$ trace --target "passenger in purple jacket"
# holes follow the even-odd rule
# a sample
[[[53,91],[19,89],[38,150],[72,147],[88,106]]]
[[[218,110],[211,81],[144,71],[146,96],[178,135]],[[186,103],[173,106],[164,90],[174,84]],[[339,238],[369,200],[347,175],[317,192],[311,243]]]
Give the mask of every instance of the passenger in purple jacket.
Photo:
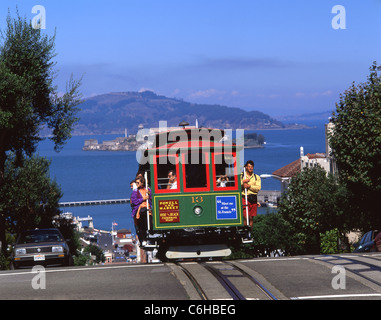
[[[130,198],[130,203],[132,210],[132,216],[134,219],[136,230],[141,246],[143,246],[146,244],[147,236],[147,209],[150,211],[152,207],[151,191],[148,187],[148,191],[145,187],[145,181],[142,176],[138,176],[135,181],[138,189],[133,191]],[[148,209],[147,206],[147,198],[148,200]]]

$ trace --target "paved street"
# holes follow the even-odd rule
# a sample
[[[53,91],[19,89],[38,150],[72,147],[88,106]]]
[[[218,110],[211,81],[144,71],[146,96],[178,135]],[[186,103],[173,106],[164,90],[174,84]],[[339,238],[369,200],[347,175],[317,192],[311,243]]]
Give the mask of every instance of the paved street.
[[[81,299],[85,300],[104,299],[110,300],[127,299],[147,300],[154,299],[174,300],[179,299],[188,299],[187,294],[182,286],[171,273],[171,269],[167,266],[163,264],[139,265],[123,265],[110,266],[57,268],[46,269],[46,289],[33,289],[32,284],[32,279],[40,274],[31,273],[32,269],[0,272],[0,299]]]
[[[268,283],[275,286],[280,292],[289,299],[360,299],[381,299],[381,254],[367,255],[346,255],[339,256],[306,256],[286,258],[275,258],[244,260],[241,263],[256,271]]]
[[[135,265],[120,264],[92,267],[48,268],[44,273],[32,273],[32,269],[0,272],[0,299],[50,299],[93,300],[99,299],[116,300],[120,299],[133,300],[174,300],[201,299],[194,286],[195,281],[188,278],[182,267],[186,268],[210,299],[231,299],[227,292],[210,270],[214,267],[238,288],[246,299],[265,299],[263,292],[267,292],[267,297],[278,299],[292,299],[296,300],[319,299],[329,300],[334,299],[374,299],[381,300],[381,253],[360,255],[350,254],[341,255],[262,258],[227,262],[209,261],[205,263],[185,262],[180,264],[166,263]],[[244,280],[243,271],[247,277],[255,279],[266,290],[250,290],[248,281]],[[241,275],[237,270],[242,270]]]

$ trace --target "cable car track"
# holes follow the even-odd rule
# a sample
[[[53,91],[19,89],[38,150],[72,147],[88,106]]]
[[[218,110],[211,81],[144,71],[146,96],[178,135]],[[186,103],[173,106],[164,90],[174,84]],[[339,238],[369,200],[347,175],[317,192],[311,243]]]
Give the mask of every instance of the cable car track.
[[[175,263],[183,272],[191,282],[193,286],[196,290],[202,300],[208,300],[208,298],[201,286],[194,276],[193,276],[191,272],[190,272],[179,263]]]
[[[202,266],[206,269],[212,274],[213,274],[215,278],[219,281],[224,288],[234,300],[246,300],[246,299],[236,286],[230,281],[229,277],[224,274],[220,271],[220,269],[213,267],[213,266],[206,263],[201,263]]]
[[[175,263],[184,273],[190,281],[202,300],[226,299],[241,300],[251,300],[255,299],[276,300],[278,299],[268,290],[254,277],[235,264],[225,261],[221,261],[217,262],[199,262],[195,267],[195,263],[193,263],[194,268],[186,267],[188,263],[183,263],[179,262]],[[224,290],[224,293],[220,292],[218,293],[222,294],[217,296],[209,290],[207,289],[208,285],[206,282],[210,282],[214,280],[217,280]],[[207,276],[203,278],[200,277],[200,273],[204,273],[204,277],[206,272],[214,277]]]
[[[277,300],[277,298],[268,290],[255,278],[251,275],[236,265],[231,264],[233,263],[227,262],[226,263],[233,266],[248,278],[271,300]]]

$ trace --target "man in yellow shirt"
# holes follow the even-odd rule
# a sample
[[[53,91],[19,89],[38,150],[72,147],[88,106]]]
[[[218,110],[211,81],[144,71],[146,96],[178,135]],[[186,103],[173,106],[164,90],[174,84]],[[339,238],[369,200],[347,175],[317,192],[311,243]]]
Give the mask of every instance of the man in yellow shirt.
[[[245,176],[243,172],[241,176],[242,190],[242,195],[243,211],[245,219],[244,220],[245,225],[247,225],[246,211],[245,188],[247,191],[248,208],[249,218],[249,224],[251,228],[253,225],[253,217],[257,215],[257,206],[258,208],[257,195],[261,188],[261,179],[259,175],[254,174],[253,170],[254,168],[254,163],[252,160],[248,160],[245,165]]]

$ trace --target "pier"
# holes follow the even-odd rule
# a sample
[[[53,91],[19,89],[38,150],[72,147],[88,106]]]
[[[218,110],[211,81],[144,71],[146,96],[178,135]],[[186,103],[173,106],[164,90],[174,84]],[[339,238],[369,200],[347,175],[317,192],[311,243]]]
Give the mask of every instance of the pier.
[[[67,207],[84,206],[103,205],[121,204],[125,204],[130,203],[130,199],[113,199],[109,200],[95,200],[83,201],[65,202],[61,202],[59,203],[59,207]]]
[[[90,229],[94,229],[93,218],[88,215],[88,217],[84,217],[84,218],[77,217],[75,220],[77,221],[79,230],[82,230],[82,222],[87,221],[88,221],[88,226]]]
[[[274,205],[278,205],[281,195],[281,191],[277,190],[260,190],[258,194],[258,202],[260,202],[262,206],[263,205],[269,204]]]
[[[109,200],[94,200],[84,201],[64,202],[60,202],[59,205],[61,207],[67,207],[88,206],[103,205],[124,204],[128,204],[130,203],[130,199],[113,199]],[[261,204],[265,204],[269,203],[276,204],[279,202],[279,197],[280,199],[281,192],[277,190],[261,190],[258,194],[258,200]]]

